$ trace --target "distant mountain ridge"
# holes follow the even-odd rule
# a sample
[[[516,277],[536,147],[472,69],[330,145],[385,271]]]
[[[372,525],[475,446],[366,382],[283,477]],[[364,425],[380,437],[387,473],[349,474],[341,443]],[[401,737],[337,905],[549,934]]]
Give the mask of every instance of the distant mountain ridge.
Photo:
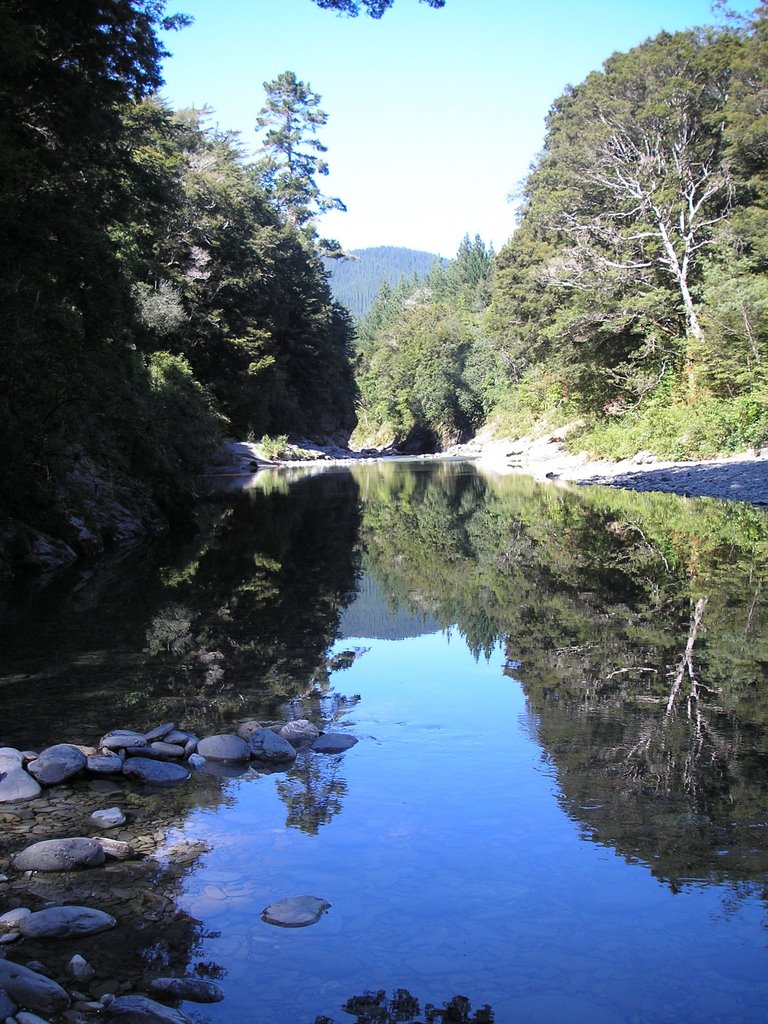
[[[439,257],[435,254],[401,247],[381,246],[350,251],[354,259],[324,259],[325,267],[330,276],[330,284],[334,299],[348,308],[355,317],[363,317],[378,294],[382,281],[386,280],[393,285],[403,277],[409,278],[415,273],[420,277],[426,274]]]

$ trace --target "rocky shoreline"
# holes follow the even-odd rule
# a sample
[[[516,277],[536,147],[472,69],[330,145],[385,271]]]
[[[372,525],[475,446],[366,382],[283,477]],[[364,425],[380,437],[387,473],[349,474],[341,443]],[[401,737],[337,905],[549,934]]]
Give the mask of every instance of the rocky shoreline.
[[[342,754],[358,742],[349,732],[323,732],[306,718],[268,725],[246,718],[231,732],[202,737],[168,722],[146,732],[124,729],[110,730],[93,747],[61,742],[38,752],[0,747],[0,818],[5,842],[0,861],[0,893],[5,910],[0,916],[0,1019],[7,1024],[91,1024],[95,1019],[126,1024],[179,1024],[190,1019],[177,1009],[181,1002],[209,1003],[225,998],[221,987],[209,980],[150,972],[120,976],[118,964],[106,962],[98,936],[120,926],[127,946],[151,921],[166,939],[176,932],[188,938],[197,923],[177,907],[173,898],[160,884],[161,875],[171,887],[206,848],[191,843],[160,852],[177,808],[171,795],[195,776],[218,792],[221,775],[274,773],[293,765],[297,758]],[[275,901],[262,911],[262,922],[283,927],[303,927],[315,923],[331,905],[319,897],[301,895]],[[160,805],[166,828],[147,825]],[[7,958],[18,946],[27,960],[23,963]],[[161,871],[159,858],[172,862]]]

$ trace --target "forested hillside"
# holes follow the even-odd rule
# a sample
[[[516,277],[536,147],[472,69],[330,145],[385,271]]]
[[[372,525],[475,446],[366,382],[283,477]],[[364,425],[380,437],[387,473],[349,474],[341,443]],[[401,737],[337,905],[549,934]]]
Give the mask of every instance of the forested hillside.
[[[513,435],[575,421],[582,425],[574,443],[612,457],[649,449],[670,457],[701,456],[768,443],[768,52],[768,5],[761,3],[752,22],[660,35],[625,53],[614,54],[603,67],[554,102],[548,119],[545,145],[526,182],[518,230],[493,262],[486,260],[480,244],[466,241],[450,270],[396,295],[385,290],[361,328],[363,406],[357,434],[368,439],[446,443],[464,436],[490,418],[502,434]]]
[[[0,473],[0,570],[27,563],[39,569],[163,527],[164,520],[184,515],[192,481],[224,431],[238,436],[295,430],[320,432],[352,429],[354,392],[349,359],[352,334],[348,313],[332,301],[312,224],[313,213],[322,208],[319,190],[311,191],[313,165],[285,168],[285,143],[277,131],[265,140],[270,166],[246,164],[235,136],[209,127],[205,111],[171,111],[157,97],[163,51],[157,32],[184,19],[163,19],[160,5],[150,0],[105,0],[98,4],[1,5],[0,10],[0,182],[3,235],[0,274],[3,357],[0,367],[0,431],[4,442]],[[288,91],[277,98],[293,112],[292,154],[300,150],[308,92],[287,72]],[[269,126],[269,105],[285,82],[268,83],[262,124]]]
[[[439,257],[430,253],[399,247],[381,246],[350,251],[346,259],[325,259],[325,267],[330,276],[331,289],[335,300],[347,307],[356,318],[365,316],[377,295],[383,282],[393,285],[403,278],[423,277]]]

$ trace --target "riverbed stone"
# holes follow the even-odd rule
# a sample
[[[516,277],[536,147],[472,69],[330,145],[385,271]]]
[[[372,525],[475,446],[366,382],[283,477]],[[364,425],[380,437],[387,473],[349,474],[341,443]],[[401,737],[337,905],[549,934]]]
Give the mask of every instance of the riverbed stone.
[[[164,1005],[144,996],[136,995],[123,995],[116,998],[106,1007],[100,1019],[108,1024],[186,1024],[190,1019],[179,1011]]]
[[[262,912],[262,919],[267,923],[284,927],[303,927],[316,923],[332,904],[320,898],[308,895],[303,896],[290,897],[269,905]]]
[[[58,784],[79,773],[86,766],[87,758],[75,744],[61,743],[47,748],[40,752],[38,758],[30,762],[26,769],[40,784],[48,786]]]
[[[114,753],[106,754],[87,756],[86,764],[86,768],[89,772],[100,775],[105,774],[119,774],[122,770],[123,761],[118,754]]]
[[[148,744],[144,734],[132,730],[120,729],[111,731],[102,737],[99,743],[100,747],[110,750],[116,750],[125,749],[128,751],[146,747]]]
[[[123,766],[123,774],[129,778],[145,783],[160,786],[172,786],[185,781],[190,778],[190,772],[183,766],[170,762],[161,761],[139,756],[127,758]]]
[[[78,937],[95,934],[111,929],[116,925],[116,919],[103,911],[83,906],[63,906],[50,908],[32,913],[20,923],[19,929],[24,937],[32,939],[52,939]]]
[[[197,742],[199,737],[193,733],[181,730],[173,730],[163,738],[165,742],[181,745],[186,745],[187,742],[192,741]]]
[[[312,743],[319,735],[319,729],[311,721],[304,719],[298,719],[286,723],[280,730],[280,735],[295,747],[300,747]]]
[[[290,742],[270,729],[262,728],[251,733],[248,740],[248,744],[252,757],[259,761],[277,764],[293,762],[296,757],[296,751]]]
[[[237,730],[237,735],[247,741],[251,734],[262,729],[263,727],[260,721],[252,720],[247,720],[239,723]]]
[[[175,730],[175,723],[171,722],[167,722],[152,729],[143,734],[148,743],[165,739],[167,735]]]
[[[124,813],[118,806],[95,811],[90,816],[89,821],[93,823],[96,827],[107,829],[118,827],[126,822],[126,818]]]
[[[69,1006],[70,999],[64,989],[52,980],[39,973],[21,965],[5,960],[0,960],[0,989],[4,990],[12,1000],[32,1011],[47,1015],[53,1015],[61,1012]]]
[[[357,738],[347,734],[337,733],[327,733],[320,736],[312,745],[311,749],[316,752],[329,754],[340,753],[349,749],[358,742]]]
[[[48,1022],[37,1014],[26,1011],[21,1011],[15,1014],[16,1020],[16,1024],[48,1024]]]
[[[200,770],[206,766],[206,759],[197,753],[192,753],[188,759],[188,763],[189,767],[195,770]]]
[[[212,760],[227,763],[234,763],[249,760],[249,752],[248,743],[235,734],[218,734],[201,739],[197,745],[197,752],[208,760]]]
[[[79,954],[74,954],[66,965],[67,974],[76,981],[85,983],[89,982],[95,977],[96,973],[95,969]]]
[[[137,857],[136,850],[129,842],[110,838],[97,836],[92,838],[99,844],[104,852],[107,859],[121,861],[128,860]]]
[[[10,931],[12,932],[17,929],[21,921],[31,913],[30,909],[24,907],[10,910],[0,916],[0,932]],[[0,1015],[1,1020],[3,1015]]]
[[[153,758],[160,760],[170,760],[179,759],[183,757],[185,753],[185,747],[181,745],[169,743],[164,741],[152,741],[148,747],[142,750],[142,756]]]
[[[147,987],[149,994],[164,999],[179,999],[202,1003],[211,1003],[223,1000],[224,993],[220,986],[212,982],[196,978],[184,978],[162,977],[150,981]]]
[[[41,792],[41,788],[38,782],[23,769],[24,758],[23,753],[15,748],[7,747],[0,747],[0,803],[7,803],[35,799]]]
[[[0,989],[0,1020],[5,1020],[15,1014],[17,1007],[16,1003],[10,997],[5,990]]]
[[[28,847],[17,854],[13,859],[13,867],[20,872],[29,870],[45,872],[64,871],[94,867],[103,864],[105,857],[103,849],[95,840],[88,838],[76,837],[41,841]]]

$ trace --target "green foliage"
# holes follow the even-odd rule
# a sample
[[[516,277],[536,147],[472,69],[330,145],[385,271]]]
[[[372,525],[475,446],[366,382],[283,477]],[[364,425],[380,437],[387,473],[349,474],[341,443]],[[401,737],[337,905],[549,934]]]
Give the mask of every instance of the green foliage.
[[[276,437],[271,437],[264,435],[259,442],[259,449],[263,453],[265,458],[269,460],[277,460],[285,458],[288,453],[288,435],[284,434]]]
[[[402,278],[408,279],[425,276],[438,258],[430,253],[398,247],[383,246],[349,251],[344,259],[324,259],[325,268],[329,275],[331,287],[335,300],[347,307],[356,318],[365,317],[376,299],[384,282],[394,287]]]
[[[330,9],[355,18],[360,12],[361,7],[371,18],[378,19],[392,6],[395,0],[313,0],[322,9]],[[425,2],[432,8],[442,8],[445,4],[445,0],[419,0]]]

